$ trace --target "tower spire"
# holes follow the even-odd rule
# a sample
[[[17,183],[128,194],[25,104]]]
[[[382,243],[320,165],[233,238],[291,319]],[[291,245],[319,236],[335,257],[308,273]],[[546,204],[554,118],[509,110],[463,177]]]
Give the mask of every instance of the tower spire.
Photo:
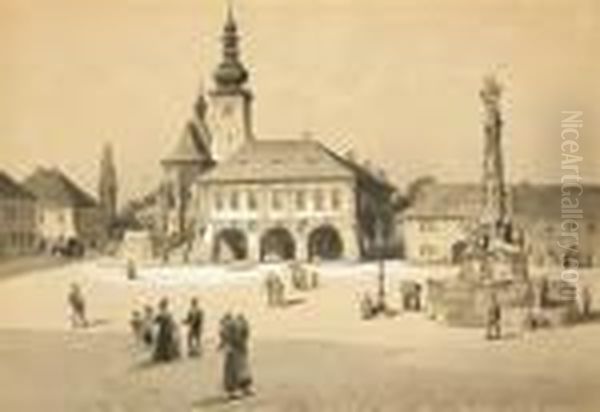
[[[228,1],[227,15],[221,39],[222,43],[222,59],[214,74],[214,79],[219,89],[224,90],[235,90],[240,88],[248,79],[248,72],[240,60],[240,54],[238,28],[234,13],[232,1]]]

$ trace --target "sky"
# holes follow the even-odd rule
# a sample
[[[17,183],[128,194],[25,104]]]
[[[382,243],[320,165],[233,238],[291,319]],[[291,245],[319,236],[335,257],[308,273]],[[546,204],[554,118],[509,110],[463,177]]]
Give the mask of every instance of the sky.
[[[338,150],[353,149],[357,157],[384,169],[399,186],[428,173],[443,181],[479,180],[483,141],[481,129],[482,110],[478,94],[484,74],[494,71],[504,85],[504,146],[510,181],[558,181],[561,176],[561,110],[583,110],[584,126],[580,136],[581,172],[585,181],[600,183],[600,143],[596,136],[600,95],[600,2],[593,0],[285,0],[233,0],[242,36],[242,58],[251,72],[250,85],[255,95],[254,122],[257,138],[300,138],[307,133]],[[113,143],[123,198],[140,195],[157,184],[161,174],[159,162],[180,135],[199,90],[212,88],[211,74],[220,56],[219,38],[226,11],[226,0],[0,0],[0,168],[21,179],[38,166],[58,166],[89,190],[95,191],[102,145]]]

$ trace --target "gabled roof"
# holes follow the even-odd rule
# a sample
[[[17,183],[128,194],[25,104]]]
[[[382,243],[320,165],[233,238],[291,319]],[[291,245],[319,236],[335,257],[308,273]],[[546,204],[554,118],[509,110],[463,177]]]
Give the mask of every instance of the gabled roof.
[[[0,199],[9,199],[30,200],[34,200],[35,198],[33,195],[13,179],[6,173],[0,170]]]
[[[355,175],[354,171],[316,140],[268,140],[249,140],[233,155],[199,178],[202,182],[241,182],[270,181],[307,180],[320,179],[352,179]]]
[[[34,173],[25,180],[24,185],[36,198],[41,203],[64,206],[79,207],[93,207],[97,205],[96,200],[90,195],[78,186],[70,179],[58,169],[54,168],[50,169],[42,168],[38,168]]]
[[[481,185],[473,183],[439,184],[435,183],[423,187],[412,206],[406,212],[406,217],[477,217],[481,211],[484,199]],[[528,183],[509,186],[507,196],[508,208],[512,213],[514,219],[541,220],[561,220],[561,186],[557,184],[540,184]],[[583,194],[579,197],[580,207],[583,211],[584,219],[600,220],[600,185],[583,185]]]
[[[210,152],[207,146],[211,139],[209,129],[203,121],[189,121],[171,153],[162,160],[163,163],[198,162],[202,163],[211,161],[211,157]]]

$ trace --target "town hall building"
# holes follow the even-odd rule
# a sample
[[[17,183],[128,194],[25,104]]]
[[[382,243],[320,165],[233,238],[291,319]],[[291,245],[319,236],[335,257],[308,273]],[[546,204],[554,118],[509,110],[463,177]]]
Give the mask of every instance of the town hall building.
[[[166,249],[185,248],[186,258],[199,261],[348,259],[355,260],[375,253],[376,237],[389,238],[392,218],[391,199],[394,189],[386,180],[347,157],[339,155],[315,139],[262,139],[253,130],[253,94],[249,86],[250,76],[240,57],[238,28],[233,13],[229,10],[222,38],[222,58],[213,75],[214,86],[205,96],[201,93],[194,107],[194,113],[171,153],[162,160],[165,178],[161,193],[160,226],[167,238]]]

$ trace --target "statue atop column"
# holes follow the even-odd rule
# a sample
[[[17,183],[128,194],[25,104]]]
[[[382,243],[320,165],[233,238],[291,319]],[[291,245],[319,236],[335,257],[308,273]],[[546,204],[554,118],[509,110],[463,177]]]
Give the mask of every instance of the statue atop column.
[[[484,78],[483,88],[479,91],[485,113],[483,124],[484,142],[482,187],[484,203],[481,218],[481,224],[488,227],[488,234],[493,238],[503,237],[501,231],[507,223],[506,190],[505,186],[504,165],[502,151],[502,130],[503,122],[500,107],[502,88],[494,76],[489,75]]]

